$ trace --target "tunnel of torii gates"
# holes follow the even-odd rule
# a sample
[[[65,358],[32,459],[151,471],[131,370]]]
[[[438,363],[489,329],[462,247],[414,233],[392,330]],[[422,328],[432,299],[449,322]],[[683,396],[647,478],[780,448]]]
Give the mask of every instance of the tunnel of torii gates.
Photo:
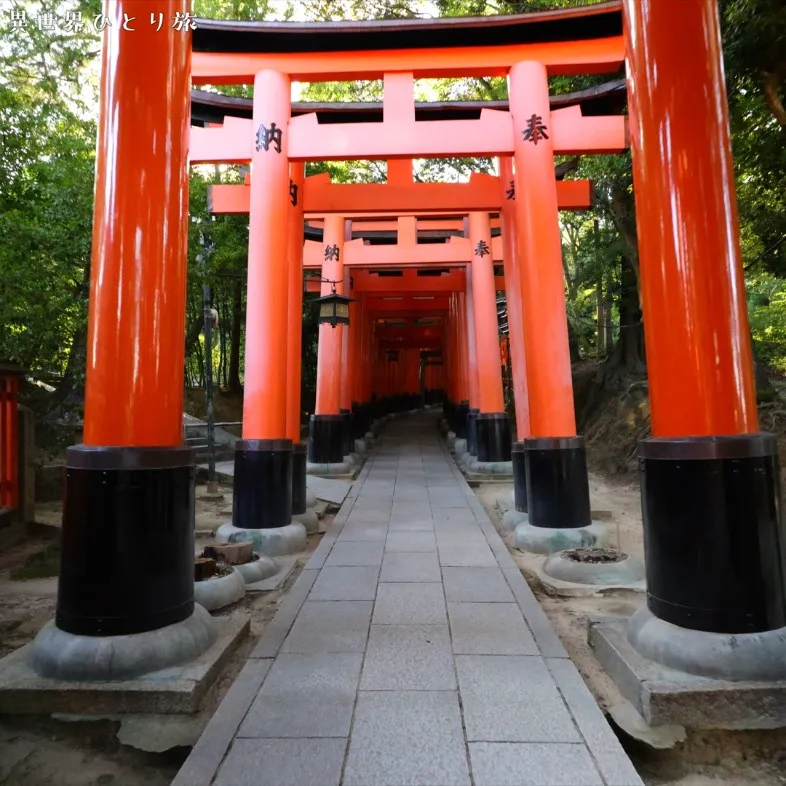
[[[58,673],[69,636],[112,637],[185,624],[197,614],[193,598],[194,459],[182,440],[188,162],[251,164],[248,184],[213,188],[213,209],[250,212],[243,432],[236,451],[233,522],[239,533],[289,527],[294,504],[302,506],[304,448],[300,443],[300,333],[304,267],[320,271],[353,298],[350,328],[320,326],[318,387],[310,448],[313,463],[334,463],[346,454],[346,412],[352,412],[362,434],[372,419],[417,391],[420,351],[441,352],[442,365],[426,369],[428,387],[443,390],[446,415],[457,434],[473,434],[478,458],[507,459],[510,439],[503,407],[495,301],[495,261],[504,267],[517,423],[518,505],[527,505],[532,527],[578,529],[590,525],[585,452],[575,428],[558,209],[587,207],[588,185],[557,180],[553,156],[613,153],[627,148],[625,116],[550,103],[548,76],[626,73],[653,437],[639,443],[647,575],[647,608],[633,618],[628,637],[647,656],[669,662],[691,631],[770,641],[786,627],[777,459],[774,437],[759,432],[743,280],[716,0],[630,0],[518,16],[304,24],[199,20],[193,32],[145,27],[123,33],[122,15],[184,11],[183,0],[117,0],[105,6],[111,25],[104,29],[83,444],[69,449],[56,627],[58,645],[36,663],[40,673]],[[374,80],[384,81],[384,100],[369,123],[341,111],[292,111],[292,82]],[[415,79],[506,76],[509,100],[505,105],[415,107]],[[413,184],[411,160],[438,157],[497,158],[500,177],[475,175],[467,184]],[[253,102],[202,125],[190,128],[192,86],[254,84]],[[341,186],[303,176],[305,161],[388,160],[387,184]],[[373,244],[374,226],[391,235],[395,220],[395,244]],[[448,243],[419,242],[438,230],[451,234]],[[304,220],[323,237],[304,243]]]

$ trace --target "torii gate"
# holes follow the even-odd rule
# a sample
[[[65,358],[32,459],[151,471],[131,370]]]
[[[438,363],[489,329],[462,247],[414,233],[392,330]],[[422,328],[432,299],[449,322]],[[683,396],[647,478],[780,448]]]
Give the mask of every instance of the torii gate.
[[[503,184],[498,177],[474,173],[467,184],[413,183],[411,159],[388,162],[389,174],[387,184],[332,185],[325,173],[306,178],[303,189],[292,190],[292,201],[302,200],[304,214],[337,213],[355,215],[411,212],[437,214],[460,211],[479,212],[499,212],[515,195],[512,174]],[[321,330],[319,348],[331,357],[330,363],[320,363],[317,384],[317,407],[309,443],[309,459],[317,465],[340,465],[351,444],[346,434],[342,440],[334,433],[338,415],[355,415],[355,436],[365,435],[367,406],[350,392],[354,364],[348,356],[350,347],[343,328],[338,330]],[[369,246],[359,239],[342,243],[339,268],[331,271],[334,280],[345,267],[406,266],[420,267],[472,262],[473,246],[469,238],[450,237],[446,244],[418,245],[416,219],[408,217],[397,220],[398,244]],[[509,432],[503,412],[489,412],[497,417],[482,417],[480,440],[475,437],[474,421],[480,412],[481,389],[470,384],[467,402],[459,416],[451,409],[451,421],[459,435],[465,436],[464,416],[470,413],[469,450],[483,462],[511,461]],[[493,352],[489,354],[492,334],[496,332],[496,308],[488,293],[482,303],[486,345],[481,364],[488,366],[482,375],[495,390],[486,398],[486,407],[503,409],[501,381]],[[249,211],[250,178],[247,174],[245,185],[215,185],[210,187],[208,199],[212,213],[237,213]],[[590,183],[586,181],[556,181],[558,205],[561,209],[587,209],[591,203]],[[329,243],[305,241],[303,266],[322,268],[324,247],[336,245],[334,237]],[[330,398],[320,397],[320,391],[336,383],[334,363],[345,373],[343,396],[337,389]],[[496,237],[489,242],[492,261],[502,261],[502,238]],[[517,410],[526,415],[528,403],[522,389],[518,388]],[[367,320],[369,316],[361,303],[357,309],[359,318]],[[518,323],[513,326],[514,342],[521,343]],[[370,329],[365,323],[350,330],[351,334]],[[413,357],[407,356],[401,365],[414,366]],[[523,481],[525,466],[519,464],[517,470]],[[344,419],[344,430],[353,429],[350,420]],[[391,293],[399,290],[391,281]],[[477,313],[473,318],[473,330],[478,320]],[[299,403],[299,390],[292,393]]]
[[[325,159],[496,156],[515,180],[515,200],[502,208],[503,240],[510,323],[522,323],[522,345],[511,348],[516,390],[527,385],[530,431],[522,431],[531,530],[581,524],[587,502],[583,442],[576,436],[566,326],[553,155],[612,152],[624,148],[624,121],[619,117],[587,117],[576,108],[550,110],[548,74],[613,73],[627,60],[632,149],[653,437],[639,445],[647,566],[647,606],[633,618],[627,639],[643,656],[698,674],[715,668],[731,679],[768,679],[782,668],[786,623],[783,534],[776,439],[759,431],[742,268],[716,0],[616,0],[591,6],[507,17],[359,22],[350,25],[231,23],[197,19],[197,30],[145,26],[126,33],[123,16],[189,12],[184,0],[115,0],[105,5],[101,88],[83,444],[69,448],[56,625],[43,628],[30,652],[38,674],[69,679],[117,679],[191,660],[209,646],[215,635],[208,616],[193,603],[193,453],[182,445],[183,362],[190,88],[194,84],[255,84],[252,121],[228,118],[222,127],[193,129],[189,146],[194,161],[224,153],[229,160],[252,163],[247,337],[243,436],[235,456],[235,520],[238,532],[260,538],[261,526],[286,540],[290,526],[293,448],[287,423],[288,323],[290,280],[301,279],[302,217],[290,203],[290,179],[302,184],[303,161]],[[319,124],[315,115],[291,116],[291,82],[384,79],[383,121],[370,131],[361,123]],[[484,109],[476,119],[419,121],[413,98],[414,78],[507,76],[510,109]],[[489,213],[471,212],[477,232],[486,233]],[[493,292],[493,270],[486,267],[483,286]],[[448,320],[449,330],[461,333],[462,319]],[[328,214],[324,235],[337,234]],[[157,647],[163,627],[170,647]],[[121,647],[125,657],[103,657]]]

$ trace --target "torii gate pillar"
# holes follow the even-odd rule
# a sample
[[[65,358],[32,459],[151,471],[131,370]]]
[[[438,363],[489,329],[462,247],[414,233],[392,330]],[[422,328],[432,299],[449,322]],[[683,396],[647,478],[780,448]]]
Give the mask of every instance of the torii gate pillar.
[[[321,324],[319,328],[316,397],[315,411],[310,420],[308,453],[309,471],[319,474],[340,474],[349,471],[349,466],[345,459],[347,418],[346,413],[341,413],[341,374],[344,327]],[[335,287],[343,287],[344,263],[345,218],[339,215],[328,215],[325,219],[323,240],[325,251],[322,273],[322,296],[330,294],[334,285],[326,281],[338,282]]]
[[[542,63],[530,61],[514,64],[509,73],[510,106],[514,129],[516,239],[518,251],[525,362],[531,436],[524,441],[526,457],[528,524],[521,524],[517,534],[517,543],[527,550],[548,553],[565,548],[568,544],[585,545],[595,542],[604,527],[591,521],[589,489],[584,442],[576,433],[573,391],[568,342],[566,308],[553,154],[553,127],[550,112],[546,69]]]
[[[489,214],[472,212],[469,216],[469,235],[473,252],[471,282],[473,297],[479,411],[476,416],[475,425],[478,462],[485,464],[505,463],[511,461],[511,440],[509,419],[505,411],[499,348],[499,336],[493,263],[490,251],[491,243]]]
[[[302,524],[292,522],[293,446],[287,423],[288,377],[288,344],[290,277],[289,265],[293,260],[287,251],[291,210],[290,173],[288,155],[288,126],[291,110],[289,76],[276,71],[262,70],[255,76],[253,114],[254,142],[251,158],[254,177],[251,181],[245,362],[242,439],[236,443],[235,450],[232,524],[219,527],[215,538],[220,542],[231,542],[240,538],[252,539],[257,549],[271,556],[294,552],[305,546],[306,533]]]
[[[116,0],[103,6],[109,23],[104,31],[87,350],[84,444],[68,448],[62,534],[62,553],[55,624],[44,627],[32,645],[31,664],[40,676],[71,681],[105,681],[129,679],[193,659],[211,646],[216,636],[209,613],[194,604],[194,457],[182,440],[184,346],[183,341],[187,261],[188,153],[190,101],[191,35],[187,32],[143,26],[131,33],[123,31],[123,16],[190,11],[190,3],[179,0]]]
[[[717,0],[659,0],[655,3],[624,0],[633,163],[653,438],[640,442],[639,455],[647,580],[647,605],[631,619],[627,639],[642,654],[665,665],[702,676],[734,680],[782,679],[786,645],[785,542],[780,499],[778,454],[775,436],[759,432],[741,257]]]

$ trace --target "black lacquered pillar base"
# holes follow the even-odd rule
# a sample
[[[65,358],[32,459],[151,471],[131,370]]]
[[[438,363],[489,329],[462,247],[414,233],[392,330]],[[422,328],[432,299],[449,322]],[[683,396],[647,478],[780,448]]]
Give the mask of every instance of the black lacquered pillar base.
[[[309,426],[308,461],[317,464],[341,463],[345,454],[344,449],[345,444],[344,435],[344,430],[346,419],[344,415],[311,415]]]
[[[345,409],[341,409],[340,412],[344,419],[342,436],[343,456],[347,456],[354,452],[353,422],[351,410]]]
[[[194,453],[186,447],[92,447],[79,444],[67,450],[65,503],[63,513],[61,563],[55,624],[63,631],[84,636],[117,636],[154,630],[186,620],[194,612]]]
[[[233,499],[233,526],[243,529],[269,529],[291,525],[292,513],[293,458],[292,441],[287,439],[275,440],[239,440],[235,447]]]
[[[306,503],[307,485],[307,445],[304,443],[294,443],[292,447],[292,514],[295,515],[305,513],[307,509]]]
[[[585,447],[582,437],[566,437],[562,438],[534,438],[524,440],[526,452],[527,502],[530,524],[537,527],[556,528],[576,528],[588,526],[592,523]]]
[[[773,434],[735,436],[675,439],[647,439],[638,444],[641,483],[648,608],[656,617],[684,628],[717,633],[735,634],[762,632],[786,626],[786,598],[784,572],[785,534],[783,529],[777,444]]]
[[[467,442],[467,448],[470,455],[475,456],[477,455],[477,415],[479,414],[479,410],[475,408],[469,408],[467,415],[467,434],[466,438]]]
[[[462,401],[456,406],[454,432],[459,439],[467,439],[468,433],[469,401]]]
[[[527,457],[526,445],[523,441],[512,443],[511,450],[511,454],[513,477],[515,510],[521,512],[528,512],[527,481],[526,475]]]
[[[509,419],[506,413],[478,413],[476,417],[477,451],[477,457],[479,462],[506,462],[511,461],[511,435]]]
[[[366,405],[355,402],[352,407],[352,417],[353,435],[354,439],[363,439],[369,429],[370,423]]]

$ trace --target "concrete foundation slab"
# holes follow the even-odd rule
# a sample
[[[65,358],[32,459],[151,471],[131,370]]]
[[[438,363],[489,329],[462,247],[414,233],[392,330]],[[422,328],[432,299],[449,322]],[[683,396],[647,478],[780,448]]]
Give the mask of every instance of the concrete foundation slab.
[[[191,713],[197,711],[204,695],[219,675],[232,655],[249,634],[250,627],[248,618],[214,618],[218,631],[218,639],[202,656],[190,663],[161,670],[132,680],[112,682],[68,682],[38,677],[27,662],[31,645],[27,645],[0,660],[0,714],[34,714],[45,715],[54,713],[103,714],[162,714]]]
[[[589,642],[598,660],[624,696],[650,726],[676,725],[697,729],[772,729],[786,726],[786,665],[783,680],[770,682],[734,682],[695,676],[660,665],[641,656],[627,641],[627,618],[613,618],[589,621]]]

